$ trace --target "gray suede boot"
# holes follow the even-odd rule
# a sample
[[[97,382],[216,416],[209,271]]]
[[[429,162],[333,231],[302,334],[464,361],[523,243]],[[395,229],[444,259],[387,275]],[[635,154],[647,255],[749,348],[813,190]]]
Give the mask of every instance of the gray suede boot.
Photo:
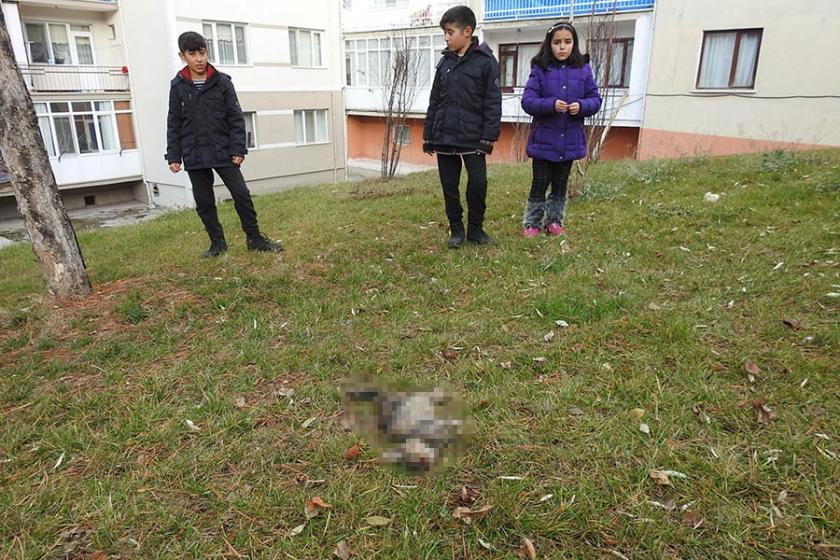
[[[529,200],[526,205],[523,222],[523,227],[526,229],[533,228],[540,229],[543,227],[543,223],[546,203],[543,201],[535,201]]]

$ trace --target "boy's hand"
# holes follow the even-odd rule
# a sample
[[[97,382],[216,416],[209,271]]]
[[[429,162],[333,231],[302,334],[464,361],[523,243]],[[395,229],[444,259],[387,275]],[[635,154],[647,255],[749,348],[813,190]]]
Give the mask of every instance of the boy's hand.
[[[232,161],[234,165],[239,166],[244,162],[244,156],[234,155],[235,156],[231,156],[231,161]]]
[[[174,162],[169,164],[169,168],[172,173],[178,173],[181,169],[181,163],[179,162]]]
[[[480,140],[479,142],[478,151],[486,155],[491,155],[493,150],[493,142],[488,140]]]
[[[434,145],[430,142],[424,142],[423,145],[423,152],[429,155],[434,155]]]
[[[565,102],[559,99],[557,99],[554,106],[555,108],[555,112],[556,112],[560,113],[568,111],[569,105]]]
[[[568,105],[568,110],[569,114],[574,116],[578,114],[580,110],[580,104],[581,103],[575,102]]]

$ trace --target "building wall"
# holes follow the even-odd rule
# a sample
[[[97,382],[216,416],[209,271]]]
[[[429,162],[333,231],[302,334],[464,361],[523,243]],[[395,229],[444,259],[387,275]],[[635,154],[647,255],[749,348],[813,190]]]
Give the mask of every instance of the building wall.
[[[670,0],[657,3],[655,15],[655,33],[644,120],[639,149],[639,158],[672,157],[684,155],[738,153],[780,148],[831,146],[840,146],[840,74],[831,63],[830,53],[836,51],[840,3],[822,0],[806,0],[796,3],[780,0],[754,0],[735,3],[723,0]],[[708,92],[695,90],[704,30],[726,30],[757,27],[763,29],[754,89],[742,92],[730,90]]]
[[[169,83],[183,65],[178,57],[177,36],[184,31],[203,32],[203,21],[245,23],[248,64],[214,66],[232,77],[243,111],[255,113],[256,148],[250,149],[242,169],[246,179],[257,190],[320,181],[325,177],[343,179],[345,158],[340,36],[339,31],[339,4],[330,0],[313,0],[304,4],[263,0],[240,3],[234,7],[225,0],[145,0],[122,3],[121,13],[125,22],[131,22],[128,53],[133,67],[140,66],[143,70],[131,73],[144,161],[144,175],[155,195],[154,202],[165,206],[184,207],[193,205],[191,187],[186,173],[171,174],[165,159]],[[289,28],[323,30],[321,51],[324,65],[315,69],[292,66],[289,42]],[[296,109],[325,109],[329,110],[328,143],[313,145],[296,145],[294,115]],[[160,38],[147,48],[143,22],[158,29]],[[218,199],[229,197],[225,188],[217,189]]]

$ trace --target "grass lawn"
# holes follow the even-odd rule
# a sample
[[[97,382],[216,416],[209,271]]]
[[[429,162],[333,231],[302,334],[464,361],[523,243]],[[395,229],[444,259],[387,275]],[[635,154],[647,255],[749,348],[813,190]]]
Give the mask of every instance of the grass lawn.
[[[327,185],[256,198],[262,227],[287,246],[281,256],[247,253],[231,203],[220,210],[231,250],[221,259],[201,260],[207,240],[193,211],[174,213],[141,225],[79,234],[96,293],[85,300],[56,305],[47,298],[31,248],[23,244],[0,250],[0,558],[328,558],[343,539],[356,559],[514,559],[526,537],[540,558],[791,558],[840,558],[840,274],[840,151],[667,161],[607,163],[592,170],[587,195],[569,201],[566,240],[520,237],[521,214],[531,179],[528,165],[491,167],[487,230],[501,241],[497,247],[446,250],[442,199],[434,172],[391,182]],[[342,378],[363,373],[426,386],[445,382],[465,399],[474,415],[475,433],[465,456],[433,476],[415,477],[378,465],[372,447],[346,427],[337,387]],[[469,525],[452,516],[464,485],[475,507],[493,507]],[[316,495],[333,506],[307,522],[303,506]],[[345,461],[344,450],[359,442],[360,456]],[[723,195],[716,203],[703,201],[707,190]]]

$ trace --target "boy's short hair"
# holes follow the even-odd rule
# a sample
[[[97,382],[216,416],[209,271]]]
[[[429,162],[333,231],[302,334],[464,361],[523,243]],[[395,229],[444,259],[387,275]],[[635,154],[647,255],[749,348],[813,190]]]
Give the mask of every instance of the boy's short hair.
[[[178,38],[178,46],[181,53],[186,53],[191,51],[195,51],[203,49],[207,50],[207,44],[205,38],[197,32],[189,31],[181,34]]]
[[[475,33],[476,25],[476,17],[473,11],[467,6],[460,5],[450,8],[444,13],[440,21],[440,27],[443,28],[448,24],[453,24],[463,30],[464,29],[469,26]]]

